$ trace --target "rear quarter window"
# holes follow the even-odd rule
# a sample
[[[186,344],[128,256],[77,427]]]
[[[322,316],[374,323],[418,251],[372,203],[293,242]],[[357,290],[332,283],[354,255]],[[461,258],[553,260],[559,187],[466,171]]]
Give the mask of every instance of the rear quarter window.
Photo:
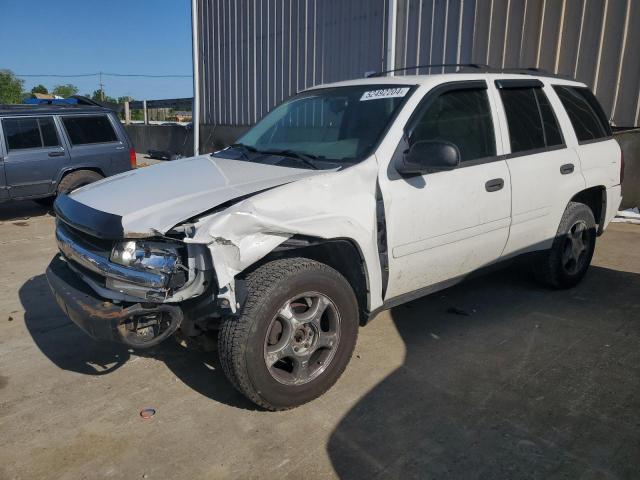
[[[611,136],[611,130],[603,110],[590,90],[584,87],[572,87],[555,85],[553,88],[560,99],[568,115],[579,142],[584,142],[607,138]]]
[[[106,115],[88,116],[66,116],[61,118],[64,125],[72,145],[80,145],[113,142],[119,141],[109,119]]]

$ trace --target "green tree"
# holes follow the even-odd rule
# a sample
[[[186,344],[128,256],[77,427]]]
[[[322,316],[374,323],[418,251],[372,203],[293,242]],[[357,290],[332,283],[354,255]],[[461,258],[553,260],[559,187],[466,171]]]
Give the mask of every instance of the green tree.
[[[90,98],[95,101],[103,103],[118,103],[118,100],[116,98],[108,96],[104,91],[104,90],[99,89],[94,91]]]
[[[72,84],[66,84],[62,85],[56,85],[53,89],[52,94],[65,98],[71,97],[77,94],[79,90],[78,87]]]
[[[31,89],[31,93],[33,94],[37,93],[42,94],[47,94],[49,93],[47,88],[41,84],[35,86]]]
[[[4,69],[0,71],[0,104],[20,103],[22,100],[23,92],[22,92],[24,81],[15,77],[12,71]]]

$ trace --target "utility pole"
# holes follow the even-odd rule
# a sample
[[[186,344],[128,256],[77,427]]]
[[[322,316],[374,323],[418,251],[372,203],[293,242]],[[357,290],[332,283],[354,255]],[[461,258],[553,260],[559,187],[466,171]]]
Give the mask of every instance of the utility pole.
[[[99,78],[100,94],[101,101],[104,101],[104,85],[102,79],[102,73],[100,70],[99,74]]]

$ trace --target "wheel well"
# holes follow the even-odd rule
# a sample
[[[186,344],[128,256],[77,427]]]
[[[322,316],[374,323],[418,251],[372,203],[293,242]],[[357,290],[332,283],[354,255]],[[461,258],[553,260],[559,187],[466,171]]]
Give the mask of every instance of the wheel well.
[[[59,183],[63,178],[69,174],[77,171],[84,170],[92,171],[96,173],[97,173],[103,177],[105,177],[105,174],[98,167],[88,166],[80,166],[67,170],[65,170],[62,174],[58,182]]]
[[[359,249],[353,241],[348,239],[332,239],[328,240],[312,237],[293,236],[251,267],[251,271],[270,261],[283,258],[302,257],[311,259],[325,264],[333,268],[343,275],[352,287],[357,298],[360,315],[360,322],[363,326],[368,318],[366,314],[368,310],[368,285],[365,261]]]
[[[584,190],[576,194],[571,200],[573,202],[583,203],[591,209],[595,220],[598,225],[598,236],[603,232],[606,209],[606,190],[604,186],[596,186]]]

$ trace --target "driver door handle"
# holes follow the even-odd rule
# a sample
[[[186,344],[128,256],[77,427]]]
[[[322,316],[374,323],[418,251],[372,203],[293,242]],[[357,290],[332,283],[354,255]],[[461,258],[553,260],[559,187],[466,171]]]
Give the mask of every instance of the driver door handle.
[[[485,188],[487,192],[493,192],[501,190],[504,186],[504,180],[501,178],[497,178],[487,181],[485,184]]]
[[[55,152],[51,152],[47,155],[50,157],[58,157],[66,155],[64,151],[57,151]]]

